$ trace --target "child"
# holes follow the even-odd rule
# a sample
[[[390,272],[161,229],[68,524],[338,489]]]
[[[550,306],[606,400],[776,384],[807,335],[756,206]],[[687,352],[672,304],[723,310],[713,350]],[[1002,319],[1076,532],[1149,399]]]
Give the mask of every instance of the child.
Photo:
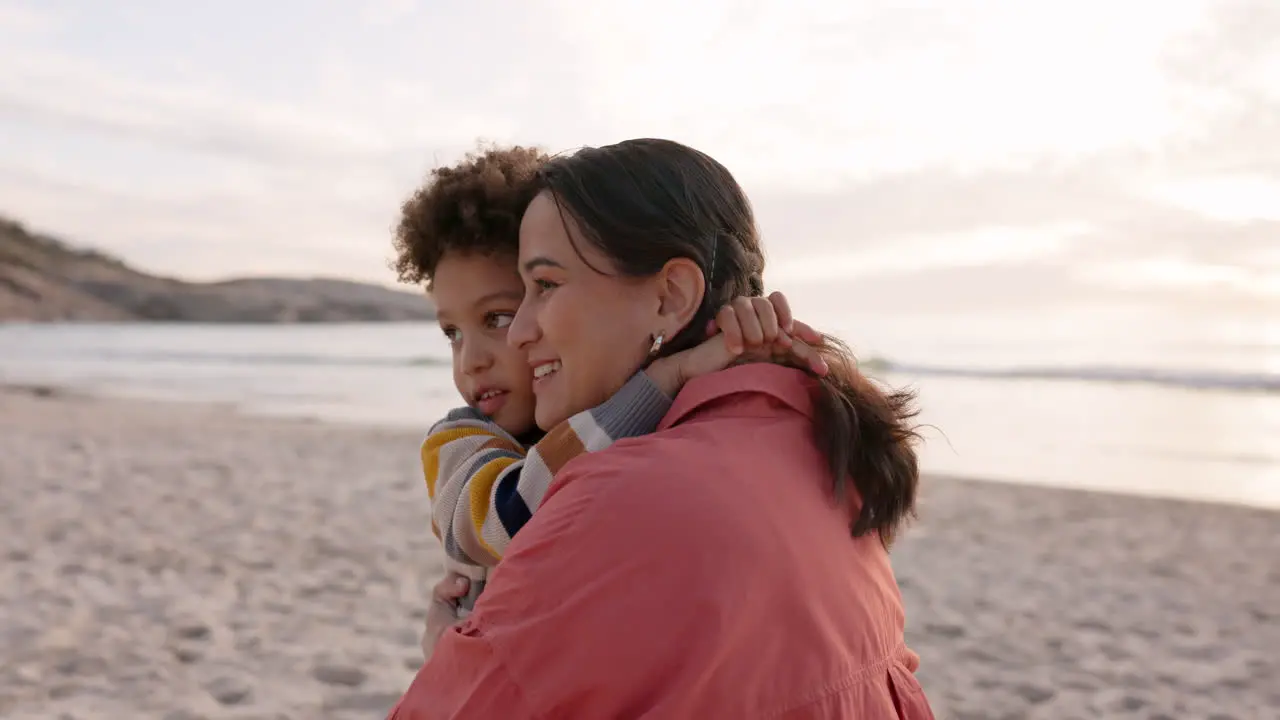
[[[532,195],[532,179],[546,156],[528,148],[512,147],[469,156],[457,166],[433,170],[430,180],[405,203],[396,236],[397,266],[402,281],[427,282],[442,330],[452,346],[453,382],[467,403],[433,426],[421,448],[422,467],[432,504],[432,530],[444,543],[446,570],[469,579],[469,594],[459,604],[465,615],[482,589],[488,570],[502,558],[510,541],[538,507],[557,470],[578,454],[603,450],[619,439],[653,432],[685,379],[723,367],[735,358],[723,338],[710,338],[703,346],[654,361],[602,405],[574,416],[543,435],[535,427],[532,373],[522,352],[506,344],[505,333],[525,293],[516,263],[520,218]],[[757,311],[790,320],[784,299],[776,295],[774,302],[752,307]],[[721,314],[719,330],[731,333],[742,350],[742,333],[732,314]]]

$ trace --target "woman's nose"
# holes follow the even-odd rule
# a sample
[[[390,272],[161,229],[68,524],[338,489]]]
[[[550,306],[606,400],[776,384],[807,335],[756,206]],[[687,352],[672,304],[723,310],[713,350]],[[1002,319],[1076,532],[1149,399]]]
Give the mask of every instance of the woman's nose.
[[[536,314],[528,302],[522,302],[518,309],[508,329],[506,338],[509,345],[517,349],[524,349],[530,344],[536,341],[540,335],[537,327]]]

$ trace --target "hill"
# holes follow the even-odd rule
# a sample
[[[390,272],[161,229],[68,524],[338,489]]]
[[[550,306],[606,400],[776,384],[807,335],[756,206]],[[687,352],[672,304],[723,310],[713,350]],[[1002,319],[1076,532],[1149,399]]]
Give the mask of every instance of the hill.
[[[141,321],[243,323],[394,321],[433,320],[434,308],[421,294],[394,290],[375,285],[334,279],[245,278],[206,283],[195,283],[143,273],[110,256],[91,250],[76,248],[55,238],[31,232],[18,223],[0,216],[0,321],[63,322]]]

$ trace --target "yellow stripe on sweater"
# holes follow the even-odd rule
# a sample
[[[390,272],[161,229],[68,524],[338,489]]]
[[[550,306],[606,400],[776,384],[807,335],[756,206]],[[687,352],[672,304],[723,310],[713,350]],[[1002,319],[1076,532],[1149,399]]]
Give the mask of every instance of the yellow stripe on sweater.
[[[482,530],[489,508],[491,493],[493,486],[502,472],[512,465],[521,462],[523,458],[499,457],[486,463],[472,474],[468,489],[471,501],[471,518],[474,535],[484,549],[496,558],[503,557],[484,540]]]
[[[484,429],[471,426],[465,426],[440,430],[428,436],[421,447],[421,456],[425,480],[427,485],[430,499],[434,500],[436,496],[436,483],[439,472],[439,457],[440,449],[447,444],[466,437],[479,436],[495,437],[493,433]]]

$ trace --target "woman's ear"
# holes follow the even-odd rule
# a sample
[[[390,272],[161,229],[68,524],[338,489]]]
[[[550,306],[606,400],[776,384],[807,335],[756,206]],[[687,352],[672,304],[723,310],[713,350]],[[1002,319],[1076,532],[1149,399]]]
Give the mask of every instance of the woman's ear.
[[[694,317],[702,305],[706,289],[706,283],[701,267],[690,258],[676,258],[667,262],[659,272],[656,279],[660,302],[659,311],[663,324],[663,328],[655,328],[665,332],[668,339],[679,333]]]

